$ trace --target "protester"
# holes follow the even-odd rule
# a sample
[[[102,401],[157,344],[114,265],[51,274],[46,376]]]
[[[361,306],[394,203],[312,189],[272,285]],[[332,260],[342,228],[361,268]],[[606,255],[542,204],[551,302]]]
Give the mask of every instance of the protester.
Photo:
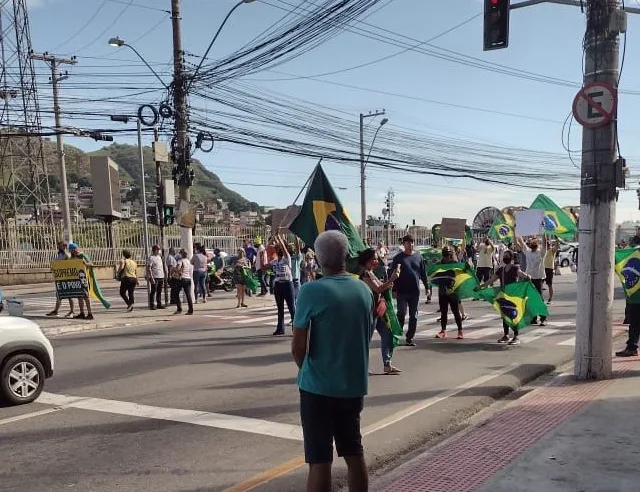
[[[302,275],[301,281],[304,285],[304,283],[313,281],[316,279],[317,265],[314,252],[312,250],[308,250],[305,255],[301,270],[303,274]]]
[[[274,263],[275,270],[274,291],[278,315],[277,327],[272,335],[282,335],[285,333],[284,324],[284,306],[286,302],[292,321],[295,316],[295,309],[293,280],[291,268],[291,256],[284,238],[280,235],[275,236],[275,244],[277,259]]]
[[[389,252],[385,245],[384,241],[380,240],[378,244],[376,252],[380,263],[381,262],[384,266],[386,263]]]
[[[553,284],[553,279],[555,272],[556,256],[558,251],[558,247],[557,242],[552,242],[547,239],[546,246],[546,252],[544,257],[545,282],[548,287],[549,292],[549,296],[547,304],[551,304],[553,297],[554,293]]]
[[[453,290],[455,279],[451,277],[451,282],[449,286],[442,282],[438,283],[438,295],[440,311],[441,315],[439,319],[441,326],[441,331],[435,337],[441,339],[446,338],[446,331],[448,319],[448,309],[450,307],[458,329],[457,339],[460,340],[464,339],[462,321],[463,319],[460,312],[461,302]],[[445,246],[442,250],[442,258],[440,262],[441,265],[454,264],[459,262],[453,251],[448,247]]]
[[[294,324],[292,355],[299,369],[298,382],[300,394],[300,410],[304,441],[305,459],[309,466],[306,490],[310,492],[332,491],[331,476],[334,439],[338,456],[345,458],[348,470],[350,492],[363,492],[368,490],[368,476],[363,450],[360,423],[363,401],[368,389],[369,342],[373,321],[373,296],[369,287],[346,272],[346,260],[348,252],[348,239],[340,231],[327,231],[317,237],[313,247],[324,276],[320,279],[306,284],[301,288]]]
[[[268,277],[269,263],[267,259],[266,247],[262,243],[262,237],[256,237],[254,242],[257,249],[255,261],[255,269],[260,285],[260,292],[259,297],[267,295],[268,290],[267,283]]]
[[[542,248],[540,248],[536,239],[532,240],[528,246],[522,237],[518,238],[518,241],[525,255],[526,261],[526,272],[531,278],[533,284],[542,297],[542,286],[545,278],[544,263],[544,258],[546,251],[546,235],[543,235]],[[540,316],[540,326],[547,326],[546,316]],[[538,324],[538,318],[536,317],[532,320],[532,324]]]
[[[137,276],[137,264],[132,258],[131,252],[126,249],[122,251],[123,260],[121,260],[118,269],[117,277],[120,281],[120,288],[119,292],[127,307],[127,312],[132,312],[134,308],[134,295],[135,289],[138,283]]]
[[[493,272],[493,255],[495,251],[495,247],[490,238],[486,238],[484,243],[480,244],[478,248],[477,273],[478,279],[481,283],[487,281],[491,276]]]
[[[180,259],[177,263],[176,267],[174,267],[179,275],[179,286],[175,298],[176,306],[177,308],[174,314],[178,314],[182,312],[182,305],[180,297],[180,290],[184,291],[188,306],[187,315],[193,315],[193,302],[191,294],[191,288],[193,271],[193,267],[188,259],[186,250],[182,249],[179,251]]]
[[[198,296],[202,296],[202,302],[206,303],[207,292],[206,283],[208,264],[208,259],[204,249],[199,243],[194,246],[194,254],[191,259],[191,264],[193,267],[193,275],[195,298],[195,303],[198,304]]]
[[[413,341],[417,327],[417,315],[420,293],[420,280],[428,292],[429,286],[423,257],[413,249],[414,245],[414,240],[412,235],[405,235],[402,239],[404,250],[395,255],[389,268],[389,272],[393,272],[399,264],[401,266],[400,273],[395,286],[397,305],[397,316],[401,327],[403,328],[408,308],[409,314],[409,324],[406,336],[406,346],[416,346]]]
[[[301,246],[300,239],[296,237],[295,241],[293,245],[289,244],[288,246],[290,251],[292,251],[291,256],[291,268],[293,287],[293,291],[294,305],[297,299],[301,285],[301,269],[302,265],[303,257],[301,253]]]
[[[161,247],[155,244],[152,248],[152,253],[147,260],[146,265],[146,278],[150,285],[149,302],[150,309],[164,309],[165,307],[162,302],[162,291],[164,286],[165,276],[165,272],[163,262],[161,256]]]
[[[55,259],[58,260],[64,260],[69,259],[70,255],[67,251],[67,245],[62,241],[57,243],[58,252]],[[62,302],[62,299],[57,298],[56,303],[54,309],[50,312],[45,315],[51,317],[59,315],[57,314]],[[73,300],[71,297],[69,300],[69,312],[65,316],[66,319],[74,315],[74,305]]]
[[[169,280],[170,294],[170,304],[176,304],[176,298],[179,294],[181,286],[181,274],[177,268],[178,260],[175,249],[174,247],[170,247],[167,256],[165,257],[166,273]]]
[[[386,303],[382,296],[383,293],[392,288],[399,275],[399,265],[392,273],[388,281],[384,282],[377,277],[374,272],[379,267],[379,258],[375,249],[367,249],[360,253],[358,259],[358,264],[361,270],[359,278],[367,284],[374,294],[374,305],[376,309],[374,326],[381,339],[381,349],[384,374],[397,374],[401,372],[399,369],[391,365],[392,352],[393,348],[393,335],[386,323],[385,315],[386,309]]]
[[[470,263],[473,268],[477,268],[477,260],[476,255],[477,251],[473,241],[472,241],[465,245],[465,250],[467,258],[467,262],[468,261],[472,262]]]
[[[237,308],[244,307],[249,307],[245,304],[246,280],[246,270],[250,268],[250,264],[246,256],[244,247],[237,250],[237,258],[233,266],[233,279],[236,286]]]
[[[500,267],[490,279],[479,286],[479,288],[482,288],[493,285],[496,281],[500,281],[501,288],[518,281],[518,279],[531,280],[530,276],[522,272],[517,265],[513,264],[514,256],[513,252],[509,250],[506,250],[503,256],[503,261],[504,265]],[[514,334],[511,340],[509,338],[509,326],[503,318],[503,328],[504,334],[498,341],[498,343],[508,343],[511,345],[516,345],[520,343],[518,336],[519,334],[517,329],[512,330]]]
[[[78,301],[80,312],[78,315],[73,316],[73,319],[80,319],[93,320],[93,317],[89,295],[89,285],[87,285],[84,296],[79,298]],[[80,250],[77,244],[73,243],[69,243],[68,248],[72,258],[78,258],[83,260],[85,267],[90,268],[92,264],[88,256]],[[85,306],[87,314],[85,314]]]

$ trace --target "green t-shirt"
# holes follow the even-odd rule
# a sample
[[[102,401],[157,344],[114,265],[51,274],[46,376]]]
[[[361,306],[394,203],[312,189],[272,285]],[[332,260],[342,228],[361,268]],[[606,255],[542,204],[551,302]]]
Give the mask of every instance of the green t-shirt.
[[[326,276],[314,282],[307,283],[302,286],[297,300],[294,324],[295,329],[310,329],[309,349],[298,375],[298,385],[300,389],[315,394],[340,398],[353,398],[365,396],[368,390],[369,343],[373,327],[373,296],[369,287],[363,282],[349,274]]]

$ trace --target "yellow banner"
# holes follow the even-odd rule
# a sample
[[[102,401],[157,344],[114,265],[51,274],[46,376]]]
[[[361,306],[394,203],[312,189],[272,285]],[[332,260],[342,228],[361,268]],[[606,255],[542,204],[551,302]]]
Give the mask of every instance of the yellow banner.
[[[74,258],[75,259],[54,260],[51,265],[53,275],[55,284],[57,297],[61,299],[77,298],[84,297],[88,294],[95,298],[91,282],[89,280],[87,269],[82,259]]]

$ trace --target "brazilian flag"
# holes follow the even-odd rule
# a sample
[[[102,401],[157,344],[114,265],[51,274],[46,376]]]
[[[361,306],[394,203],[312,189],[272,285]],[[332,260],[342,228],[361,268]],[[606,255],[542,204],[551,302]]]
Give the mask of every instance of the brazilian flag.
[[[474,272],[468,264],[464,263],[448,263],[444,264],[439,263],[429,265],[428,270],[428,275],[430,283],[444,288],[450,294],[455,294],[461,299],[476,297],[475,289],[479,284]]]
[[[318,235],[323,232],[330,230],[337,230],[345,234],[349,242],[349,257],[353,259],[366,247],[351,219],[339,200],[320,164],[318,164],[313,173],[300,212],[291,224],[288,229],[302,239],[304,243],[312,247]]]
[[[366,249],[365,245],[352,221],[340,202],[322,167],[319,163],[314,170],[300,212],[288,228],[308,245],[312,246],[320,233],[330,230],[339,230],[347,237],[349,245],[348,256],[348,269],[352,274],[357,272],[356,258],[360,252]],[[385,319],[387,326],[393,333],[393,347],[397,346],[403,335],[403,331],[398,321],[390,290],[383,294],[387,304]]]
[[[530,207],[530,208],[544,211],[543,221],[546,234],[552,236],[556,236],[569,241],[574,240],[577,232],[576,225],[573,219],[562,209],[549,198],[543,194],[539,194]]]
[[[515,241],[515,234],[514,227],[510,224],[505,221],[499,220],[499,217],[496,217],[493,222],[488,232],[488,236],[496,240],[505,244],[512,243]]]
[[[622,283],[626,298],[629,303],[636,304],[640,303],[640,251],[634,247],[615,251],[615,271]]]
[[[525,282],[517,282],[509,284],[503,287],[498,287],[480,290],[476,294],[478,297],[492,304],[501,317],[511,328],[519,330],[530,325],[531,321],[538,316],[548,316],[548,309],[541,296],[535,287],[529,280]]]
[[[421,255],[425,261],[426,265],[438,263],[441,260],[442,256],[441,250],[437,248],[431,247],[427,247],[423,248],[419,248],[418,251]]]

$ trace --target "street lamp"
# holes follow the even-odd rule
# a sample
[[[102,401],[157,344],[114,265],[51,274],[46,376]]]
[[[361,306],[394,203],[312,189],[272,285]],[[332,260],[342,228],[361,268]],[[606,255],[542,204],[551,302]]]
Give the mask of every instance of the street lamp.
[[[366,159],[365,160],[364,147],[364,120],[367,118],[373,118],[385,115],[385,110],[367,114],[360,113],[360,162],[361,194],[361,219],[362,237],[363,241],[367,242],[366,205],[366,164],[367,164],[379,131],[389,121],[386,117],[381,120],[380,124],[375,133]]]
[[[160,82],[165,89],[169,89],[167,85],[157,73],[137,50],[132,46],[128,44],[122,39],[117,36],[109,39],[108,44],[114,47],[121,47],[125,46],[131,49],[150,70],[156,77]]]
[[[141,123],[139,118],[135,117],[137,124],[137,130],[138,146],[141,181],[142,210],[143,226],[144,257],[145,265],[149,257],[149,235],[147,213],[146,188],[145,183],[145,175],[143,151],[142,140]],[[131,117],[124,115],[111,115],[110,117],[111,121],[124,123],[128,123]],[[151,308],[150,293],[150,284],[147,280],[147,291],[149,302]]]

